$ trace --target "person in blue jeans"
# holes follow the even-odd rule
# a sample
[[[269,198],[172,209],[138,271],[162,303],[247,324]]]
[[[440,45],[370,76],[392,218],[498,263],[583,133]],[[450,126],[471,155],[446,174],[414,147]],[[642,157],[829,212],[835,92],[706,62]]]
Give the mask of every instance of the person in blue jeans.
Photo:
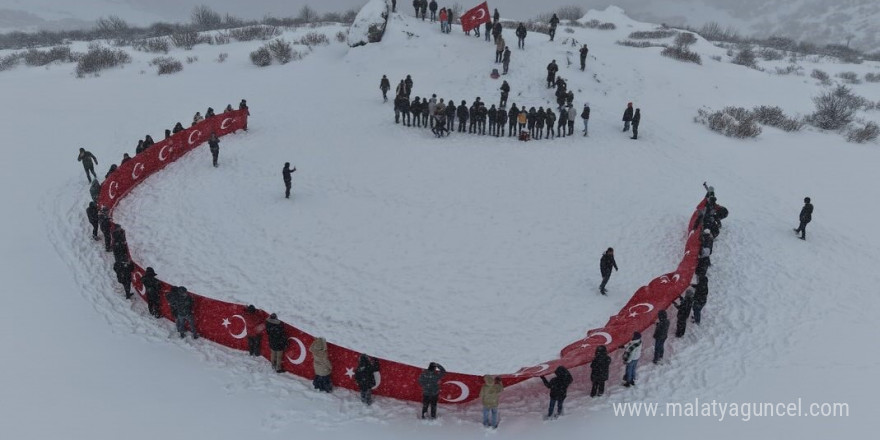
[[[544,376],[540,377],[545,386],[550,389],[550,401],[548,411],[547,418],[553,417],[554,407],[558,408],[556,415],[557,417],[563,415],[563,403],[567,394],[567,389],[573,381],[573,378],[569,371],[563,366],[558,366],[555,370],[556,377],[548,381]]]
[[[653,363],[656,364],[663,359],[665,342],[668,336],[668,332],[670,324],[665,309],[658,312],[658,322],[656,323],[653,335],[655,342]]]
[[[483,425],[494,429],[498,427],[498,407],[500,394],[503,390],[503,385],[499,377],[490,375],[484,375],[484,384],[481,389],[480,394],[481,401],[483,405]]]
[[[634,332],[632,340],[625,345],[623,349],[623,361],[626,366],[626,370],[623,384],[626,388],[635,385],[637,364],[641,354],[641,343],[642,345],[641,334],[638,332]]]

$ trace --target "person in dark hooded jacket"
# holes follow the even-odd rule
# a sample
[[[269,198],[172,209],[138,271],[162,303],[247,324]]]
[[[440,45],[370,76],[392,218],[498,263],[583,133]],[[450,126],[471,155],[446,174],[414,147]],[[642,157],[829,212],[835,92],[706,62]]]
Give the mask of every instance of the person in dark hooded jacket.
[[[515,103],[513,103],[509,112],[508,113],[508,137],[516,135],[517,118],[520,110],[518,108]]]
[[[685,335],[686,329],[687,321],[691,313],[693,302],[693,298],[695,289],[692,287],[687,287],[683,296],[679,298],[679,303],[673,302],[673,304],[677,309],[677,323],[675,336],[680,338]]]
[[[547,66],[547,88],[552,88],[556,81],[556,74],[559,69],[555,59]]]
[[[262,334],[265,330],[265,324],[264,315],[261,316],[254,305],[249,305],[245,310],[243,315],[246,326],[246,333],[249,355],[252,356],[259,356],[260,354]]]
[[[706,305],[709,291],[708,288],[708,278],[705,274],[698,277],[698,282],[692,286],[694,289],[693,308],[693,322],[698,325],[701,323],[701,312],[705,305]]]
[[[104,237],[105,251],[110,252],[112,251],[112,220],[109,212],[106,207],[100,207],[98,215],[99,226]]]
[[[119,167],[115,164],[111,164],[111,165],[108,171],[105,175],[105,179],[109,178],[117,169]]]
[[[527,35],[527,30],[523,23],[520,22],[515,32],[518,39],[518,49],[524,49],[524,41]]]
[[[382,92],[384,102],[388,102],[387,93],[390,89],[390,82],[385,74],[380,81],[380,89]]]
[[[555,377],[549,381],[543,376],[540,377],[545,386],[550,389],[550,401],[547,418],[553,417],[554,407],[558,408],[556,416],[563,416],[563,404],[567,394],[567,390],[573,381],[573,378],[568,370],[562,366],[558,366],[555,370]]]
[[[454,104],[454,100],[448,100],[448,104],[445,109],[446,123],[447,131],[450,132],[455,130],[455,120],[456,116],[457,108]]]
[[[624,123],[624,127],[622,131],[625,132],[629,131],[631,121],[633,117],[634,111],[632,102],[629,102],[624,112],[622,120]]]
[[[445,375],[446,371],[443,366],[435,362],[431,362],[427,369],[423,370],[418,379],[418,383],[422,389],[423,396],[421,418],[424,419],[430,408],[430,419],[436,419],[436,410],[440,389],[440,382]]]
[[[113,267],[117,277],[117,281],[122,285],[125,292],[125,298],[128,299],[132,296],[131,287],[132,277],[132,273],[134,266],[131,261],[126,259],[126,260],[117,261]]]
[[[215,168],[218,167],[219,145],[220,142],[215,133],[211,133],[211,135],[208,141],[209,147],[212,157],[212,163]]]
[[[658,320],[655,326],[653,336],[655,343],[653,361],[654,364],[658,364],[660,360],[662,360],[664,353],[665,342],[668,336],[668,332],[670,324],[665,310],[658,311]]]
[[[631,122],[632,126],[633,136],[630,138],[634,140],[638,139],[638,130],[640,122],[640,109],[636,108]]]
[[[468,108],[466,104],[466,101],[462,100],[460,105],[457,107],[456,112],[458,119],[458,132],[464,133],[465,131],[469,114]]]
[[[187,326],[188,325],[194,339],[198,339],[198,333],[196,327],[196,322],[194,316],[194,299],[184,286],[172,287],[170,292],[165,296],[171,310],[172,314],[175,318],[176,326],[181,338],[184,338]]]
[[[591,378],[592,386],[590,395],[591,397],[602,396],[604,393],[605,383],[609,377],[609,370],[611,359],[607,352],[607,348],[603,345],[596,347],[595,355],[590,365],[591,369]]]
[[[554,13],[549,22],[550,26],[549,32],[548,32],[550,37],[550,41],[553,41],[554,39],[558,23],[560,21],[556,13]]]
[[[505,131],[505,126],[507,122],[508,114],[504,106],[502,106],[497,110],[496,117],[496,122],[497,124],[495,136],[498,137],[503,136]]]
[[[145,135],[145,140],[144,138],[143,146],[144,150],[148,149],[149,148],[156,144],[150,135]]]
[[[290,163],[286,161],[282,170],[282,175],[285,186],[285,198],[290,198],[290,194],[292,186],[292,178],[291,174],[296,171],[295,165],[292,170],[290,167]]]
[[[92,227],[92,237],[96,240],[100,240],[97,234],[99,226],[98,209],[96,202],[91,201],[86,209],[87,218],[89,222]]]
[[[152,267],[147,267],[144,275],[141,279],[141,282],[145,290],[149,311],[151,315],[157,318],[161,318],[160,303],[160,282],[156,277],[156,273]]]
[[[172,131],[173,134],[177,134],[177,133],[185,130],[185,129],[180,122],[177,122],[173,128]]]
[[[616,271],[618,270],[614,256],[614,249],[609,247],[600,259],[600,273],[602,277],[602,282],[599,287],[600,291],[604,296],[607,292],[605,288],[610,278],[612,268]]]
[[[798,228],[794,229],[795,233],[800,233],[800,239],[805,240],[805,229],[808,223],[810,223],[812,218],[813,208],[810,197],[804,197],[804,205],[801,210],[799,216],[799,224]]]
[[[265,323],[265,328],[271,353],[270,360],[274,369],[278,373],[284,372],[282,363],[284,350],[287,348],[288,340],[282,322],[277,319],[277,315],[273,313]]]
[[[99,199],[101,188],[101,182],[96,178],[91,181],[89,192],[92,201],[97,202]]]
[[[357,384],[360,391],[361,401],[367,405],[371,405],[373,400],[372,395],[372,389],[376,386],[375,373],[380,371],[380,365],[378,360],[363,353],[359,357],[358,365],[355,371],[354,379]]]

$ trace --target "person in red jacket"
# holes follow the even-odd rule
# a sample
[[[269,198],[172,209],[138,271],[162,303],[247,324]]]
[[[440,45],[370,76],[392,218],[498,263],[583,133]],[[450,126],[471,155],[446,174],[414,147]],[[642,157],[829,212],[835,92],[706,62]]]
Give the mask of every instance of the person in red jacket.
[[[262,334],[265,330],[264,318],[258,313],[254,305],[249,305],[246,309],[244,317],[246,325],[246,331],[249,354],[251,356],[260,356],[261,340]]]

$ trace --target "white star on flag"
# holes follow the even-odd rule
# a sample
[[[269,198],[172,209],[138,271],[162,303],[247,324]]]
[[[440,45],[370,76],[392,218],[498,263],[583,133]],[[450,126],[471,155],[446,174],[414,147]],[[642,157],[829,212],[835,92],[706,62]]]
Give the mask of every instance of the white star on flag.
[[[354,369],[355,368],[346,368],[346,370],[345,375],[349,377],[349,378],[353,378],[355,374]]]
[[[222,322],[222,326],[225,328],[228,328],[229,325],[231,325],[231,323],[228,318],[224,318]]]

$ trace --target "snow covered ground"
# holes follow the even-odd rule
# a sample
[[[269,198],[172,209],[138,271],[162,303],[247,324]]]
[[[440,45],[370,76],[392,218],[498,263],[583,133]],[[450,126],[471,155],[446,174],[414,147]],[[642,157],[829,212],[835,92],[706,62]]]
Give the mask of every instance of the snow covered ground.
[[[395,14],[383,42],[353,49],[335,41],[288,65],[256,69],[246,55],[260,43],[203,46],[171,56],[200,58],[176,75],[158,77],[147,64],[153,55],[133,53],[134,63],[94,78],[76,79],[71,64],[0,72],[5,143],[3,263],[0,271],[10,303],[0,331],[4,357],[0,425],[10,438],[204,436],[232,438],[256,434],[270,438],[483,437],[478,404],[440,409],[441,419],[426,426],[414,419],[416,406],[384,399],[367,409],[347,390],[318,395],[305,380],[273,374],[267,362],[205,342],[177,339],[169,323],[150,319],[143,304],[123,301],[104,252],[86,236],[87,186],[74,156],[81,145],[98,155],[100,174],[148,132],[154,136],[194,113],[249,99],[252,131],[223,138],[218,169],[211,168],[207,151],[196,150],[138,188],[116,211],[137,259],[155,267],[161,277],[214,297],[256,304],[303,328],[343,345],[418,365],[435,360],[458,372],[505,372],[556,356],[561,347],[608,319],[641,284],[679,263],[687,219],[708,179],[731,214],[717,243],[703,325],[667,345],[667,362],[657,367],[643,360],[637,389],[623,389],[612,380],[605,399],[589,399],[587,372],[577,370],[563,420],[542,423],[547,391],[535,380],[511,388],[501,396],[504,438],[667,433],[685,438],[742,436],[819,438],[861,433],[875,425],[878,354],[868,348],[876,313],[880,235],[873,226],[879,192],[873,173],[880,156],[876,144],[848,145],[840,135],[807,129],[794,135],[768,128],[753,142],[726,139],[691,121],[698,107],[781,105],[787,112],[806,114],[821,86],[808,77],[778,76],[708,59],[725,52],[701,40],[694,47],[705,59],[702,67],[660,57],[658,48],[636,49],[614,45],[632,31],[652,29],[611,10],[586,17],[617,23],[616,31],[560,28],[555,42],[530,33],[525,51],[512,50],[510,103],[548,106],[555,98],[543,84],[546,63],[556,58],[578,105],[592,104],[591,136],[525,143],[459,133],[438,141],[426,130],[394,125],[391,102],[383,105],[377,84],[384,73],[395,83],[411,73],[416,96],[496,102],[500,81],[489,78],[495,48],[490,43]],[[738,420],[614,417],[614,402],[686,402],[695,399],[739,402],[847,402],[849,418],[767,418]],[[597,295],[599,255],[614,245],[621,270],[613,275],[608,298]],[[620,116],[628,100],[643,110],[639,141],[620,133]],[[817,208],[805,243],[792,236],[802,198],[809,195]],[[296,165],[294,201],[284,200],[279,170],[285,160]],[[572,37],[591,46],[587,73],[576,70],[577,49],[562,43]],[[876,73],[878,64],[838,65],[827,62],[803,67]],[[878,97],[877,83],[853,87],[862,96]],[[224,64],[213,62],[220,51],[231,54]],[[515,47],[511,29],[504,32],[509,46]],[[331,38],[340,28],[320,28]],[[287,32],[292,41],[306,30]]]

